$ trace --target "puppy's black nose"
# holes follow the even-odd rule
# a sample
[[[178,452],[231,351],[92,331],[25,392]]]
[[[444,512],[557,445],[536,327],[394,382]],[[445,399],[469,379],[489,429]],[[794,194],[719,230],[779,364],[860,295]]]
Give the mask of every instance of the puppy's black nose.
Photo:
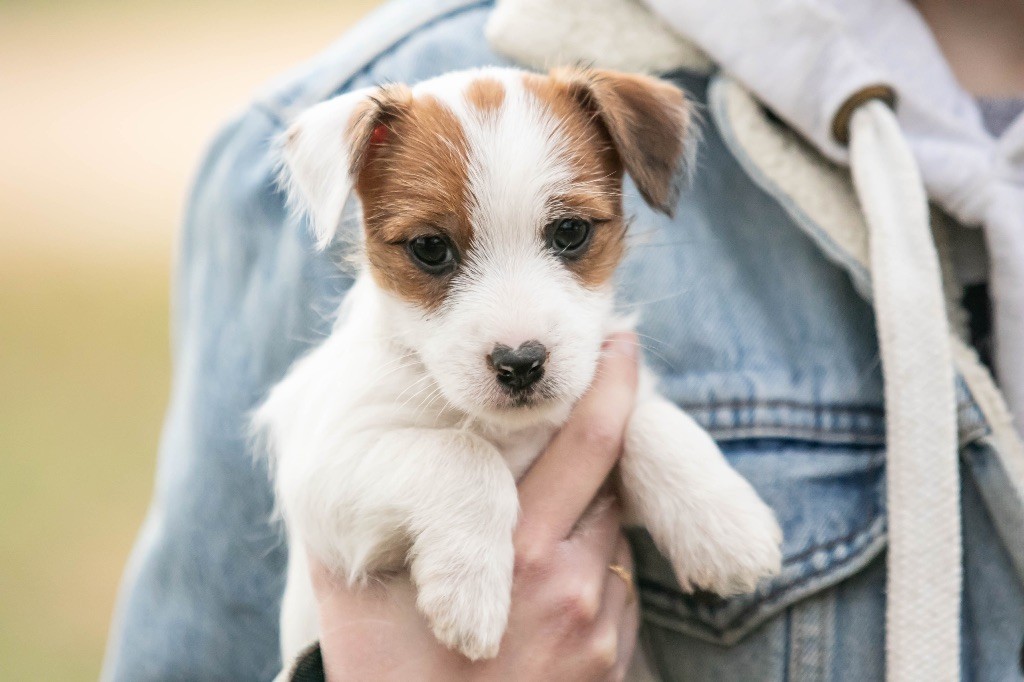
[[[517,390],[523,390],[534,384],[544,376],[544,365],[548,354],[546,348],[539,341],[532,340],[521,344],[516,350],[502,344],[496,344],[488,358],[489,362],[496,374],[498,381],[506,387]]]

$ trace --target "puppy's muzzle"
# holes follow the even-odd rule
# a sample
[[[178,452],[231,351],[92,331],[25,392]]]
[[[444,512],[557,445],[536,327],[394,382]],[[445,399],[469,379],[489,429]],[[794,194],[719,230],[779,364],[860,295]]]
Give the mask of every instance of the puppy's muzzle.
[[[508,389],[518,392],[524,391],[538,382],[544,375],[544,366],[548,356],[548,352],[544,345],[534,339],[523,343],[517,349],[513,349],[503,344],[496,344],[491,353],[487,358],[489,364],[494,371],[498,382]]]

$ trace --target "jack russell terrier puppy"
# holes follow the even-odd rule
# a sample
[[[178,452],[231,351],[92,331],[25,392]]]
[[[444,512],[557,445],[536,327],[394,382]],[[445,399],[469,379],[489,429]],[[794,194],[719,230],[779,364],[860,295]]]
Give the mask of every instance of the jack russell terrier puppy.
[[[394,84],[351,92],[319,104],[301,114],[282,140],[285,181],[292,201],[308,214],[321,249],[333,240],[352,189],[361,201],[364,265],[327,340],[293,366],[255,414],[254,426],[268,439],[277,498],[291,549],[282,613],[282,653],[286,662],[317,637],[317,614],[303,547],[355,586],[378,572],[407,568],[416,587],[418,607],[441,642],[474,660],[496,656],[509,613],[518,504],[516,484],[590,385],[606,335],[632,326],[614,313],[612,277],[624,251],[623,178],[627,172],[650,207],[669,214],[688,167],[690,109],[682,92],[668,83],[644,76],[589,69],[558,69],[547,76],[493,67],[445,75],[410,87]],[[619,493],[627,521],[644,526],[672,564],[681,587],[726,595],[746,591],[780,569],[781,532],[771,511],[694,421],[656,391],[651,374],[644,369],[617,472]]]

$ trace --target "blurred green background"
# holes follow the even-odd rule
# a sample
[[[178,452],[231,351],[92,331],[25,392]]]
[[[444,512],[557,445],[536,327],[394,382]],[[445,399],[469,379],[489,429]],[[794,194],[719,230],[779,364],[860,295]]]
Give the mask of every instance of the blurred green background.
[[[170,270],[178,222],[189,180],[205,144],[219,125],[263,82],[321,49],[376,4],[376,0],[299,0],[277,3],[267,0],[24,2],[0,0],[0,297],[0,679],[92,680],[97,678],[119,577],[151,495],[157,442],[170,379],[168,320]]]

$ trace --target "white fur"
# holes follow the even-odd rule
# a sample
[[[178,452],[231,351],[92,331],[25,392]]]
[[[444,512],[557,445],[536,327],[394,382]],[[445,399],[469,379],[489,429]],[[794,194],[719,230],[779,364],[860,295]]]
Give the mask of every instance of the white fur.
[[[341,215],[352,189],[352,180],[349,173],[352,160],[346,137],[343,132],[355,109],[376,88],[366,88],[341,95],[309,109],[301,115],[302,124],[291,127],[283,139],[282,158],[288,171],[282,175],[290,201],[299,211],[308,215],[319,248],[325,248],[334,238]]]
[[[464,86],[480,72],[453,74],[416,86],[414,93],[430,93],[446,103],[459,118],[469,143],[474,246],[454,279],[446,304],[429,314],[378,289],[367,272],[358,277],[332,335],[291,369],[256,413],[255,426],[269,437],[278,504],[287,526],[292,556],[282,612],[282,654],[287,662],[318,633],[303,547],[354,586],[381,570],[408,567],[417,589],[419,607],[439,639],[474,660],[496,655],[508,616],[513,564],[512,536],[518,513],[516,481],[546,445],[593,378],[604,336],[625,326],[613,313],[613,291],[586,289],[541,242],[541,229],[550,219],[549,199],[568,188],[572,177],[564,157],[569,142],[521,86],[517,71],[487,70],[507,86],[498,120],[483,119],[464,103]],[[675,568],[681,584],[728,594],[752,589],[758,579],[780,570],[780,532],[772,514],[745,480],[730,468],[710,437],[676,407],[655,393],[651,376],[644,370],[620,465],[627,514],[648,528]],[[344,203],[336,194],[350,181],[340,180],[334,165],[347,169],[348,152],[336,145],[354,101],[321,104],[299,120],[284,149],[295,187],[323,238],[330,239]],[[513,347],[535,338],[551,352],[538,392],[545,399],[530,407],[512,407],[483,359],[498,342]]]

